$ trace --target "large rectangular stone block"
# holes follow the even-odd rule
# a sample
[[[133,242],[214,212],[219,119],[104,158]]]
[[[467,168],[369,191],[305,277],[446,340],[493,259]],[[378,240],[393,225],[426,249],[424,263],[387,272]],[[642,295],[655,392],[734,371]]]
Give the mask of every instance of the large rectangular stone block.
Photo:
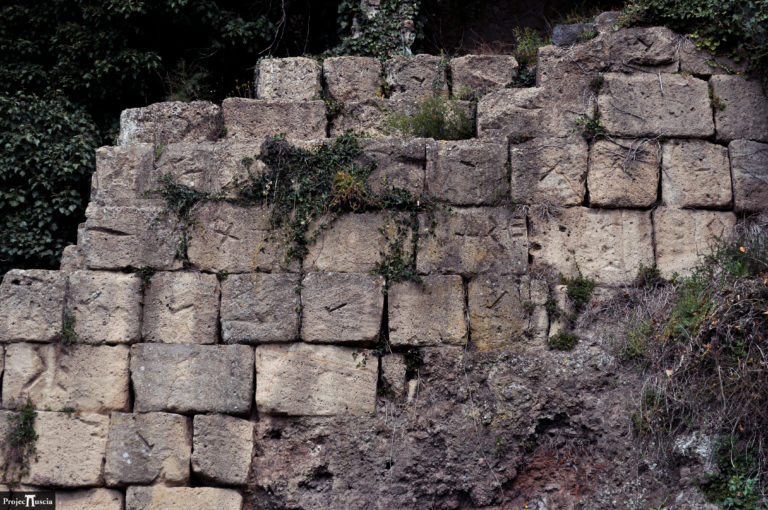
[[[22,483],[39,486],[58,487],[89,487],[101,485],[103,481],[102,470],[105,454],[108,430],[108,416],[86,413],[71,414],[54,412],[38,412],[35,422],[35,430],[39,437],[36,443],[36,461],[30,462],[29,473],[21,479]]]
[[[656,247],[656,260],[657,266],[664,276],[668,277],[676,272],[681,275],[689,275],[701,257],[710,253],[715,238],[727,236],[731,233],[735,224],[735,215],[730,212],[723,212],[677,209],[666,207],[660,207],[653,212],[653,218]]]
[[[150,486],[130,486],[126,492],[126,510],[242,510],[243,498],[239,492],[230,489],[203,487],[166,487],[162,485],[154,485]]]
[[[233,273],[258,271],[297,271],[301,265],[295,261],[285,262],[285,251],[287,247],[279,244],[280,232],[272,230],[270,226],[270,210],[259,207],[243,207],[225,202],[211,202],[202,204],[195,212],[198,227],[191,232],[188,247],[188,255],[192,265],[204,271],[216,272],[223,270]]]
[[[599,207],[635,207],[640,208],[649,207],[657,201],[661,154],[661,146],[659,142],[646,140],[612,139],[596,141],[591,148],[587,181],[590,204]]]
[[[257,86],[257,95],[258,99],[294,101],[319,99],[322,93],[321,78],[321,67],[316,60],[304,57],[291,57],[287,58],[271,58],[263,59],[258,63]]]
[[[361,133],[371,137],[379,137],[388,136],[392,130],[388,123],[389,118],[402,112],[403,105],[401,100],[394,100],[376,97],[355,101],[349,101],[340,105],[340,112],[332,119],[329,132],[331,137],[336,137],[349,130]]]
[[[314,272],[306,275],[302,282],[302,311],[301,336],[303,340],[309,342],[371,344],[378,341],[384,305],[384,296],[382,291],[384,283],[383,277],[364,273],[328,273]]]
[[[177,414],[153,412],[149,413],[111,413],[104,471],[105,483],[111,487],[121,487],[131,484],[142,484],[161,483],[169,485],[181,485],[189,483],[192,440],[191,419]]]
[[[287,342],[296,340],[299,336],[300,278],[299,274],[283,273],[253,273],[228,276],[221,284],[221,335],[224,343],[242,343],[253,344],[269,342]]]
[[[86,220],[82,246],[87,267],[91,269],[121,269],[127,267],[149,266],[158,269],[171,269],[181,266],[175,259],[179,234],[175,229],[175,217],[161,205],[142,207],[98,206],[92,203],[86,210]]]
[[[358,349],[342,347],[296,343],[288,345],[261,345],[256,348],[256,405],[259,412],[268,414],[305,415],[371,414],[375,411],[378,368],[376,359],[368,359],[366,354]]]
[[[0,285],[0,342],[21,341],[35,341],[44,342],[54,340],[61,332],[63,324],[64,302],[66,286],[66,274],[58,271],[40,270],[10,270],[5,274]]]
[[[386,74],[386,79],[390,89],[390,97],[394,99],[406,99],[410,101],[417,102],[429,97],[435,92],[448,96],[447,81],[445,71],[445,65],[441,65],[442,59],[438,56],[421,54],[410,56],[396,56],[384,62],[384,70]]]
[[[660,75],[647,73],[640,73],[629,75],[608,72],[598,98],[601,120],[608,132],[614,136],[635,137],[708,137],[714,133],[714,127],[707,83],[691,76],[667,74]]]
[[[506,142],[495,142],[479,140],[462,140],[458,141],[440,141],[427,147],[426,192],[435,199],[457,205],[491,205],[505,199],[509,192],[509,184],[507,180],[507,168],[508,146]]]
[[[701,140],[673,140],[663,145],[661,192],[661,197],[664,204],[671,207],[690,208],[729,208],[732,202],[731,179],[727,148]]]
[[[382,95],[380,80],[382,66],[379,59],[372,57],[349,56],[326,58],[323,62],[323,73],[327,95],[340,102],[360,101]]]
[[[135,397],[134,412],[164,411],[183,413],[194,412],[198,413],[215,412],[234,414],[248,414],[253,390],[253,347],[242,345],[197,345],[137,344],[132,347],[130,366]]]
[[[437,211],[433,222],[427,213],[419,216],[420,228],[419,250],[417,257],[417,270],[421,273],[457,273],[468,275],[484,273],[507,274],[518,274],[527,271],[528,243],[525,217],[503,207],[479,208],[455,209],[449,212]]]
[[[146,342],[211,344],[217,341],[219,297],[219,286],[215,275],[195,272],[159,272],[152,276],[151,285],[145,290],[142,329],[142,336]]]
[[[641,263],[649,267],[655,262],[652,242],[653,232],[649,212],[625,210],[604,210],[576,207],[562,210],[559,214],[550,218],[531,216],[531,253],[534,265],[545,265],[565,275],[577,275],[579,270],[586,276],[595,279],[598,284],[612,286],[632,284]]]
[[[260,140],[266,137],[284,133],[287,137],[303,140],[310,140],[326,137],[326,118],[325,105],[323,101],[298,101],[256,100],[240,98],[226,98],[222,104],[222,116],[228,138],[239,140]]]
[[[56,491],[55,498],[56,510],[123,510],[124,506],[124,496],[121,491],[110,489],[99,488],[97,489],[87,489],[71,491]]]
[[[371,189],[379,193],[391,187],[396,187],[404,189],[414,195],[419,196],[423,193],[424,189],[427,148],[435,143],[431,139],[388,137],[386,138],[364,138],[359,140],[359,144],[364,150],[367,156],[373,158],[377,163],[376,167],[370,175],[367,182]]]
[[[193,472],[203,479],[219,484],[230,486],[244,486],[247,482],[252,459],[254,424],[248,420],[240,419],[225,415],[196,415],[194,419],[194,443],[191,461]]]
[[[387,215],[380,213],[365,213],[361,214],[345,214],[335,220],[328,229],[320,233],[314,243],[309,246],[309,252],[304,261],[304,270],[308,272],[319,271],[348,272],[368,272],[375,268],[376,263],[381,259],[380,253],[386,251],[386,241],[380,230],[388,225]]]
[[[734,208],[737,213],[746,212],[758,212],[768,209],[768,144],[744,140],[733,140],[728,147],[733,184]]]
[[[464,290],[461,276],[456,275],[423,276],[423,285],[412,282],[394,283],[389,291],[389,338],[391,346],[421,346],[450,344],[463,345],[467,339]]]
[[[759,80],[746,80],[736,74],[710,77],[714,96],[716,96],[723,108],[715,108],[715,122],[717,139],[723,141],[729,141],[737,139],[746,139],[764,142],[768,142],[768,100],[761,87]]]
[[[149,143],[155,145],[184,141],[202,141],[218,139],[221,133],[221,115],[219,106],[206,101],[193,101],[188,103],[178,102],[157,103],[144,107],[123,110],[120,116],[120,132],[117,145],[126,145],[138,143]]]
[[[451,59],[452,90],[455,97],[469,98],[476,94],[484,94],[504,87],[511,82],[517,74],[518,64],[514,57],[510,55],[467,55]]]
[[[104,412],[115,410],[127,410],[129,405],[129,349],[125,345],[107,346],[73,345],[63,350],[59,345],[18,343],[9,345],[6,351],[6,366],[2,390],[3,405],[8,405],[12,402],[21,402],[27,397],[31,398],[37,408],[59,410],[67,408],[85,411]]]
[[[555,205],[582,205],[585,196],[589,149],[586,141],[580,136],[565,138],[537,138],[517,144],[510,144],[511,198],[512,202],[518,204],[526,204],[549,203]]]
[[[79,270],[69,276],[69,292],[68,313],[72,314],[75,320],[74,329],[79,342],[95,344],[105,343],[109,344],[132,343],[138,341],[141,335],[141,283],[139,278],[131,274]]]
[[[92,177],[91,196],[91,201],[101,205],[134,205],[139,200],[145,199],[144,193],[152,188],[156,183],[153,177],[154,171],[153,167],[156,147],[150,143],[136,143],[129,145],[97,148],[96,153],[96,169]]]

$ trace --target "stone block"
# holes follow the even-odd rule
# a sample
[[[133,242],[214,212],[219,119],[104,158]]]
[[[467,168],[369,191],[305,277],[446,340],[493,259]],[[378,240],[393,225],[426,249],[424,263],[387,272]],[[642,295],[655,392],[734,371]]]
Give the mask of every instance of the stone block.
[[[153,178],[153,168],[156,148],[150,143],[136,143],[128,145],[97,148],[96,153],[96,169],[92,177],[91,192],[91,201],[100,205],[134,205],[136,201],[146,198],[142,195],[156,184]]]
[[[304,57],[292,57],[288,58],[271,58],[261,60],[258,65],[257,84],[257,98],[264,100],[274,100],[295,101],[319,99],[322,93],[321,75],[322,69],[319,63],[312,59]]]
[[[581,205],[585,197],[589,150],[587,142],[581,137],[575,136],[567,138],[537,138],[520,143],[510,145],[511,201],[516,204],[526,204]]]
[[[327,95],[337,101],[345,103],[353,101],[361,101],[381,95],[381,89],[380,78],[382,70],[381,62],[377,58],[356,56],[327,57],[323,62],[323,72]]]
[[[152,284],[145,290],[142,330],[144,341],[152,342],[209,344],[216,343],[217,339],[219,296],[220,292],[216,276],[211,274],[204,274],[196,272],[159,272],[152,276]]]
[[[736,75],[725,75],[721,76],[713,76],[710,80],[714,96],[716,96],[723,108],[714,107],[715,115],[716,138],[721,141],[729,141],[739,139],[746,139],[764,142],[768,142],[768,98],[763,92],[759,80],[746,80]]]
[[[731,59],[723,56],[714,56],[706,50],[696,48],[696,44],[690,38],[685,38],[679,45],[679,49],[680,71],[702,76],[719,75],[731,74],[733,72],[742,72],[746,70],[746,66],[744,62],[735,62]]]
[[[28,485],[62,487],[62,488],[99,486],[103,483],[102,466],[104,461],[108,430],[108,416],[87,413],[69,414],[54,412],[38,412],[35,422],[35,430],[38,435],[36,446],[36,462],[30,462],[29,473],[20,481]]]
[[[407,365],[403,354],[391,353],[381,358],[381,378],[384,383],[387,390],[396,396],[404,396],[406,392],[406,385]]]
[[[235,418],[230,416],[213,414],[215,415],[195,415],[194,420],[194,443],[191,461],[193,472],[202,479],[218,484],[230,486],[242,486],[246,485],[252,459],[254,424],[247,420]]]
[[[701,257],[710,253],[715,238],[729,235],[732,231],[735,224],[735,215],[730,212],[723,212],[675,209],[667,207],[659,207],[653,213],[653,219],[656,247],[656,264],[664,277],[669,277],[676,272],[681,275],[688,275]]]
[[[531,339],[537,339],[547,335],[546,323],[541,321],[541,312],[547,313],[543,308],[547,295],[546,282],[536,280],[532,281],[526,277],[485,275],[469,282],[468,289],[468,311],[472,343],[480,351],[508,348],[516,344],[526,343]]]
[[[356,415],[372,414],[375,409],[378,371],[375,359],[369,360],[359,350],[344,347],[296,343],[287,345],[261,345],[256,348],[256,365],[257,383],[255,400],[259,413],[302,416],[351,414]]]
[[[768,209],[768,144],[761,143],[744,140],[733,140],[728,147],[733,183],[734,208],[737,213],[748,212],[758,212]]]
[[[125,510],[242,510],[243,498],[241,494],[235,490],[219,488],[199,487],[192,488],[188,487],[167,487],[159,485],[151,486],[132,486],[127,488]]]
[[[6,350],[6,365],[2,390],[2,401],[6,406],[13,402],[21,402],[28,396],[38,409],[62,410],[66,408],[91,412],[108,412],[114,410],[127,410],[129,405],[129,348],[123,345],[108,346],[74,345],[64,349],[54,344],[37,344],[20,343],[9,345]]]
[[[436,143],[430,139],[418,138],[409,138],[390,137],[386,138],[364,138],[359,140],[359,144],[368,156],[377,161],[377,166],[370,175],[367,182],[371,189],[379,193],[391,187],[396,187],[404,189],[416,196],[420,196],[424,190],[427,146]]]
[[[188,247],[188,255],[192,265],[204,271],[217,272],[224,269],[232,273],[259,271],[298,271],[300,264],[295,261],[285,262],[285,247],[271,239],[275,237],[270,225],[271,210],[259,207],[243,207],[225,202],[209,202],[199,206],[194,213],[198,227],[191,232]]]
[[[502,88],[511,83],[517,74],[518,63],[512,55],[467,55],[450,60],[451,68],[453,96],[469,99],[477,94],[484,94],[494,90]]]
[[[65,273],[70,274],[78,270],[85,268],[85,260],[81,250],[77,245],[69,245],[64,248],[62,252],[59,270]]]
[[[164,411],[183,413],[219,412],[233,414],[247,414],[250,409],[250,402],[253,391],[253,348],[245,345],[136,344],[132,348],[130,367],[135,397],[134,412]]]
[[[126,145],[138,143],[149,143],[155,145],[184,141],[202,141],[218,139],[221,133],[221,112],[219,106],[206,101],[193,101],[188,103],[180,102],[169,102],[157,103],[144,107],[123,110],[120,117],[120,132],[117,145]]]
[[[455,209],[451,211],[435,211],[434,224],[428,213],[419,216],[420,228],[419,250],[417,257],[417,270],[421,273],[457,273],[465,275],[472,275],[488,273],[503,274],[518,274],[527,271],[528,251],[527,229],[525,217],[504,207],[478,208]]]
[[[378,340],[384,308],[383,276],[366,273],[331,273],[314,272],[306,274],[302,282],[302,305],[301,337],[305,342],[332,343],[374,344]]]
[[[384,69],[390,92],[390,97],[394,99],[406,99],[413,102],[418,102],[432,95],[435,90],[442,95],[448,96],[447,81],[445,71],[445,65],[441,65],[442,61],[441,57],[423,54],[411,56],[396,56],[384,62]]]
[[[673,140],[663,145],[661,184],[662,188],[661,197],[664,204],[671,207],[690,208],[730,208],[732,200],[731,177],[727,148],[700,140]]]
[[[310,140],[326,137],[326,118],[325,105],[323,101],[297,101],[257,100],[241,98],[226,98],[222,104],[222,117],[228,138],[238,140],[261,140],[267,137],[283,133],[288,137],[303,140]]]
[[[158,269],[171,269],[181,266],[175,259],[179,234],[175,229],[175,218],[162,205],[143,207],[98,206],[92,203],[86,210],[86,220],[82,247],[86,264],[89,269],[122,269],[128,267],[148,266]]]
[[[0,342],[21,341],[32,341],[43,342],[55,340],[62,331],[66,283],[66,274],[58,271],[42,270],[24,270],[12,269],[5,274],[0,285]]]
[[[598,98],[601,120],[609,133],[614,136],[637,137],[707,137],[715,133],[707,85],[705,81],[689,76],[667,74],[661,75],[646,73],[627,75],[608,72]]]
[[[362,133],[372,137],[378,137],[387,136],[391,130],[387,123],[387,119],[396,114],[401,113],[401,105],[399,101],[380,98],[369,98],[358,101],[350,101],[342,104],[340,113],[332,120],[329,133],[331,137],[336,137],[350,130]]]
[[[55,498],[55,505],[57,510],[123,510],[124,506],[124,496],[121,491],[110,489],[99,488],[97,489],[87,489],[63,492],[61,491],[56,491]]]
[[[299,291],[300,279],[299,274],[279,273],[253,273],[245,274],[231,275],[221,282],[221,336],[224,343],[241,343],[254,344],[266,342],[287,342],[296,340],[299,335],[299,309],[301,302]]]
[[[463,345],[467,339],[467,327],[465,313],[464,289],[461,276],[456,275],[423,276],[423,285],[412,282],[393,283],[389,291],[389,338],[391,346]]]
[[[664,27],[634,27],[605,34],[607,47],[610,55],[611,70],[621,72],[632,72],[643,71],[673,73],[678,70],[678,48],[679,36],[669,29]]]
[[[655,141],[622,139],[598,140],[592,147],[589,160],[589,171],[587,181],[590,204],[599,207],[649,207],[657,201],[661,152],[661,144]]]
[[[106,484],[111,487],[123,487],[130,484],[141,484],[162,483],[168,485],[179,485],[188,484],[190,479],[190,462],[192,443],[191,418],[176,414],[153,412],[140,414],[124,413],[111,413],[104,474]]]
[[[440,141],[427,147],[426,186],[426,193],[439,201],[445,201],[455,205],[491,205],[505,199],[509,193],[509,184],[507,180],[507,167],[508,145],[504,142],[481,140],[460,140],[458,141]]]
[[[304,270],[308,272],[321,271],[346,272],[369,272],[381,258],[380,252],[386,252],[386,243],[384,237],[379,229],[385,227],[388,223],[386,215],[381,213],[365,213],[361,214],[346,214],[336,219],[327,230],[321,232],[315,242],[309,246],[309,252],[304,261]]]
[[[69,276],[69,291],[68,312],[75,318],[74,329],[79,343],[104,344],[133,343],[139,341],[141,334],[141,280],[132,274],[78,270]]]
[[[530,216],[530,250],[534,265],[544,265],[567,276],[576,276],[579,270],[586,276],[595,279],[598,284],[609,286],[629,285],[633,282],[640,264],[650,266],[654,263],[653,230],[649,212],[626,210],[604,210],[575,207],[562,210],[557,215],[549,217]]]

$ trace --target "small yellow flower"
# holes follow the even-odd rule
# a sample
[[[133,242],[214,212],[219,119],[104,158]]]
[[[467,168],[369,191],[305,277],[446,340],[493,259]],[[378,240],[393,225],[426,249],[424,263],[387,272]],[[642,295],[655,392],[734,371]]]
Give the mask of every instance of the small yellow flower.
[[[746,251],[745,247],[741,246],[740,248],[739,246],[739,250],[743,253],[747,252]]]

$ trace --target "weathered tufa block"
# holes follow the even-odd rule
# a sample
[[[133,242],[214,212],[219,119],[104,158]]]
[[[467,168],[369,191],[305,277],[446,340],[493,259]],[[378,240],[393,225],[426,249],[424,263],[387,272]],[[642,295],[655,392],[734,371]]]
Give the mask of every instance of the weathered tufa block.
[[[539,339],[545,336],[547,332],[546,312],[543,308],[548,294],[546,282],[537,280],[532,281],[526,277],[522,279],[511,276],[500,276],[490,275],[470,281],[468,287],[468,308],[472,342],[479,351],[508,348],[512,345],[523,343],[531,339]],[[542,322],[542,312],[545,319]]]
[[[709,254],[715,238],[728,236],[732,231],[735,224],[735,214],[728,212],[685,210],[662,207],[653,211],[653,217],[656,247],[656,263],[658,268],[666,278],[676,272],[681,275],[688,275],[702,256]]]
[[[737,139],[747,139],[764,142],[768,142],[768,99],[764,94],[759,81],[755,80],[747,81],[740,76],[732,75],[725,75],[721,76],[713,76],[710,80],[714,94],[723,108],[715,107],[715,124],[717,132],[717,139],[723,141],[729,141]]]
[[[704,76],[729,74],[734,71],[745,71],[746,67],[744,62],[735,62],[731,59],[724,56],[719,56],[715,57],[709,52],[703,49],[697,49],[695,43],[690,39],[686,37],[679,45],[680,71]]]
[[[454,96],[468,99],[477,94],[483,94],[496,89],[500,89],[512,82],[517,73],[518,63],[512,55],[466,55],[451,60],[452,87]]]
[[[242,510],[243,496],[235,490],[219,488],[198,487],[194,488],[184,487],[167,487],[160,485],[150,486],[130,486],[126,492],[126,510]]]
[[[189,467],[192,443],[191,424],[190,418],[175,414],[153,412],[140,414],[124,413],[112,413],[110,417],[110,426],[106,451],[106,462],[104,470],[105,483],[111,487],[121,487],[131,484],[142,484],[161,483],[169,485],[180,485],[189,483],[190,473]]]
[[[192,272],[160,272],[153,275],[151,285],[145,290],[143,315],[142,334],[144,340],[150,342],[207,344],[216,343],[217,336],[219,297],[219,286],[215,275]]]
[[[426,192],[436,199],[458,205],[491,205],[507,197],[509,192],[509,184],[507,180],[507,143],[478,140],[461,140],[459,141],[440,141],[427,147]]]
[[[599,207],[648,207],[655,203],[657,199],[661,150],[661,145],[656,141],[612,139],[596,141],[591,150],[587,183],[591,205]]]
[[[413,56],[395,56],[384,63],[384,70],[386,74],[386,79],[390,89],[390,98],[395,99],[406,99],[410,101],[417,102],[429,97],[435,92],[447,96],[448,92],[445,70],[441,57],[421,54]]]
[[[173,216],[166,211],[164,206],[132,207],[105,206],[101,207],[91,202],[86,211],[86,220],[82,246],[86,264],[89,269],[121,269],[128,267],[148,266],[158,269],[172,269],[180,265],[175,260],[178,237]]]
[[[218,139],[221,132],[221,123],[220,106],[204,101],[194,101],[189,103],[179,102],[172,102],[156,103],[145,107],[128,109],[122,112],[120,118],[120,132],[117,145],[125,145],[139,143],[149,143],[155,145],[184,141],[202,141]]]
[[[254,273],[248,274],[229,275],[221,284],[221,335],[224,343],[241,343],[254,344],[266,342],[284,342],[293,341],[299,337],[299,308],[301,301],[299,292],[300,278],[299,274],[281,273]]]
[[[236,140],[261,140],[268,136],[284,133],[287,137],[303,140],[310,140],[326,137],[326,118],[325,105],[323,101],[294,101],[256,100],[240,98],[226,98],[222,104],[222,115],[227,137]]]
[[[390,129],[387,125],[387,119],[392,116],[401,113],[402,105],[401,101],[379,98],[369,98],[358,101],[350,101],[340,105],[340,112],[331,122],[329,133],[331,137],[336,137],[349,130],[362,133],[372,137],[380,137],[389,135]]]
[[[383,285],[384,281],[383,276],[366,273],[328,273],[314,272],[306,275],[302,283],[302,339],[307,342],[372,344],[378,341],[384,305]]]
[[[129,350],[127,346],[102,346],[76,345],[63,349],[53,344],[37,344],[20,343],[7,346],[6,353],[6,367],[2,390],[2,399],[5,406],[13,402],[19,403],[29,396],[37,408],[59,410],[66,408],[96,412],[108,412],[114,410],[127,410],[129,405]]]
[[[735,140],[729,144],[728,148],[733,179],[734,208],[737,213],[748,212],[758,212],[768,209],[768,144],[744,140]]]
[[[665,205],[672,207],[689,208],[729,208],[732,202],[731,177],[727,148],[700,140],[674,140],[664,144],[662,162],[662,199]]]
[[[351,348],[294,343],[289,345],[261,345],[256,348],[256,365],[257,383],[255,400],[258,411],[265,414],[307,415],[329,415],[346,414],[361,415],[374,413],[376,400],[377,368],[375,360],[367,359],[367,354]]]
[[[156,183],[152,176],[155,153],[155,146],[150,143],[137,143],[129,145],[97,148],[96,153],[96,169],[92,177],[91,194],[91,201],[101,205],[132,205],[137,201],[142,199],[145,192],[151,189]]]
[[[423,285],[411,282],[393,284],[389,291],[389,339],[392,346],[464,345],[467,339],[467,327],[465,315],[463,280],[459,275],[447,275],[445,276],[423,276]]]
[[[631,284],[641,263],[650,267],[654,262],[652,236],[653,230],[648,212],[627,210],[604,210],[575,207],[562,210],[556,216],[542,217],[534,215],[530,216],[531,236],[531,253],[535,264],[549,265],[553,270],[570,276],[578,274],[579,269],[585,276],[595,279],[598,284],[611,286]]]
[[[218,484],[230,486],[242,486],[246,485],[252,458],[254,424],[247,420],[235,418],[230,416],[213,414],[215,415],[195,415],[194,420],[194,434],[193,453],[191,459],[192,470],[198,476],[205,480]]]
[[[403,396],[406,392],[406,383],[407,367],[404,354],[399,354],[391,353],[381,358],[381,378],[387,390],[396,396]]]
[[[359,140],[359,145],[365,152],[367,156],[377,161],[377,166],[370,175],[367,182],[373,191],[381,192],[391,187],[396,187],[404,189],[417,196],[421,195],[424,190],[427,148],[436,142],[422,138],[410,138],[388,137],[386,138],[363,138]]]
[[[69,279],[69,291],[68,314],[75,316],[74,330],[79,342],[94,344],[107,343],[107,344],[132,343],[138,341],[141,335],[140,325],[141,315],[141,281],[134,275],[109,272],[100,272],[79,270],[73,273]]]
[[[598,98],[601,120],[608,132],[614,136],[637,137],[653,137],[661,135],[675,137],[707,137],[715,133],[707,85],[705,81],[689,76],[667,74],[661,75],[640,73],[632,75],[613,73],[606,73],[604,83]]]
[[[323,73],[326,86],[326,92],[328,96],[337,101],[345,103],[353,101],[362,101],[382,94],[380,80],[382,69],[381,63],[378,58],[355,56],[327,57],[323,62]]]
[[[22,478],[21,482],[29,485],[61,487],[85,487],[102,485],[102,469],[106,446],[109,417],[103,415],[83,413],[70,415],[56,412],[38,412],[35,422],[35,430],[39,437],[36,443],[36,453],[37,461],[30,462],[29,474]]]
[[[264,59],[259,62],[257,78],[257,98],[264,100],[276,100],[295,101],[319,99],[322,93],[321,76],[322,69],[318,62],[312,59],[304,57],[292,57],[288,58],[276,58]]]
[[[89,489],[63,492],[61,491],[56,491],[55,498],[55,505],[57,510],[123,510],[124,506],[124,496],[122,492],[117,490],[98,488],[100,489]]]
[[[31,341],[44,342],[54,340],[61,332],[63,324],[64,302],[66,283],[66,274],[58,271],[40,270],[14,270],[7,271],[0,285],[0,342],[21,341]]]
[[[347,272],[368,272],[373,269],[381,257],[380,253],[386,251],[386,245],[384,237],[379,229],[388,226],[388,221],[386,215],[382,213],[364,213],[362,214],[346,214],[336,219],[327,230],[321,232],[315,242],[309,246],[309,252],[304,261],[304,270],[309,272],[320,271]]]
[[[301,267],[296,261],[284,262],[284,247],[271,240],[274,236],[270,226],[270,210],[259,207],[243,207],[225,202],[211,202],[202,204],[195,212],[198,227],[191,232],[188,247],[188,255],[192,265],[204,271],[217,272],[224,269],[231,273],[261,270],[266,271],[296,271]]]
[[[435,226],[427,213],[420,216],[420,232],[419,249],[417,257],[417,270],[421,273],[457,273],[468,275],[487,273],[506,274],[520,274],[527,270],[528,250],[527,230],[525,217],[504,207],[495,208],[478,208],[456,209],[450,212],[440,211],[435,212]]]
[[[570,137],[568,138],[537,138],[517,144],[510,144],[511,202],[518,204],[582,205],[585,197],[589,147],[586,141],[581,137]]]
[[[130,367],[135,397],[134,412],[163,411],[185,413],[194,412],[198,413],[213,412],[236,414],[246,414],[250,409],[250,402],[253,391],[253,350],[250,346],[238,345],[197,345],[137,344],[132,347]]]

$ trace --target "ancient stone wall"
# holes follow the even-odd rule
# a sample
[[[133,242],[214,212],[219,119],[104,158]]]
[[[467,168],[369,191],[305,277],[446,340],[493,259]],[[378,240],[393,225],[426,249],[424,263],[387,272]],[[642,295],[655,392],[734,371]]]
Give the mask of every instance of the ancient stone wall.
[[[497,421],[522,438],[557,413],[537,387],[548,385],[546,371],[533,377],[531,364],[548,358],[547,339],[557,326],[543,306],[552,293],[542,274],[587,275],[607,290],[632,284],[640,265],[657,265],[663,274],[687,273],[715,236],[728,236],[738,217],[768,209],[768,102],[757,83],[708,65],[689,42],[664,28],[607,30],[582,45],[540,48],[536,88],[505,88],[517,71],[510,56],[467,56],[452,61],[449,84],[439,56],[396,57],[384,63],[363,57],[334,57],[321,64],[306,58],[264,60],[259,64],[258,99],[230,98],[221,103],[164,103],[122,112],[119,145],[98,149],[91,201],[76,246],[66,249],[61,271],[9,271],[0,288],[0,369],[2,376],[0,431],[7,431],[6,414],[29,396],[37,409],[37,454],[20,488],[55,488],[60,509],[239,509],[245,503],[269,508],[428,508],[430,498],[444,508],[503,505],[496,491],[510,488],[518,473],[501,465],[489,470],[479,458],[446,460],[480,466],[453,478],[419,470],[420,461],[396,465],[394,407],[401,416],[439,405],[466,429],[436,449],[493,436]],[[176,257],[177,227],[153,190],[163,173],[194,189],[217,193],[247,171],[242,158],[257,155],[264,137],[283,132],[296,143],[315,145],[350,128],[373,136],[360,142],[379,163],[370,185],[393,184],[448,205],[432,219],[420,217],[421,236],[415,265],[424,283],[393,283],[385,296],[383,277],[371,273],[385,246],[378,228],[388,223],[385,213],[348,214],[319,235],[302,262],[285,263],[280,249],[263,241],[270,229],[266,210],[223,202],[207,203],[196,209],[185,268]],[[478,102],[464,105],[476,120],[476,138],[454,141],[383,136],[383,120],[393,112],[410,112],[421,98],[433,92],[458,95],[459,88],[485,92]],[[348,445],[373,466],[386,457],[408,487],[392,494],[374,486],[382,475],[346,466],[365,490],[339,482],[346,476],[326,456],[334,435],[347,435]],[[440,364],[454,366],[473,352],[526,357],[531,362],[496,388],[498,370],[471,384],[467,370],[439,372]],[[475,382],[507,394],[507,403],[484,411],[472,395]],[[590,141],[581,136],[585,120],[598,116],[609,135]],[[378,360],[365,352],[376,344],[384,326],[393,352]],[[429,418],[422,433],[406,427],[409,442],[446,433]],[[425,365],[416,377],[406,368],[406,354],[422,347]],[[452,403],[433,397],[446,379],[459,388]],[[125,269],[145,266],[156,270],[148,286]],[[341,102],[341,114],[329,119],[322,96]],[[62,347],[60,333],[70,325],[78,342]],[[314,426],[328,443],[298,440]],[[567,372],[572,361],[556,358],[551,374]],[[389,97],[381,97],[381,76],[387,82]],[[583,349],[602,350],[597,340]]]

